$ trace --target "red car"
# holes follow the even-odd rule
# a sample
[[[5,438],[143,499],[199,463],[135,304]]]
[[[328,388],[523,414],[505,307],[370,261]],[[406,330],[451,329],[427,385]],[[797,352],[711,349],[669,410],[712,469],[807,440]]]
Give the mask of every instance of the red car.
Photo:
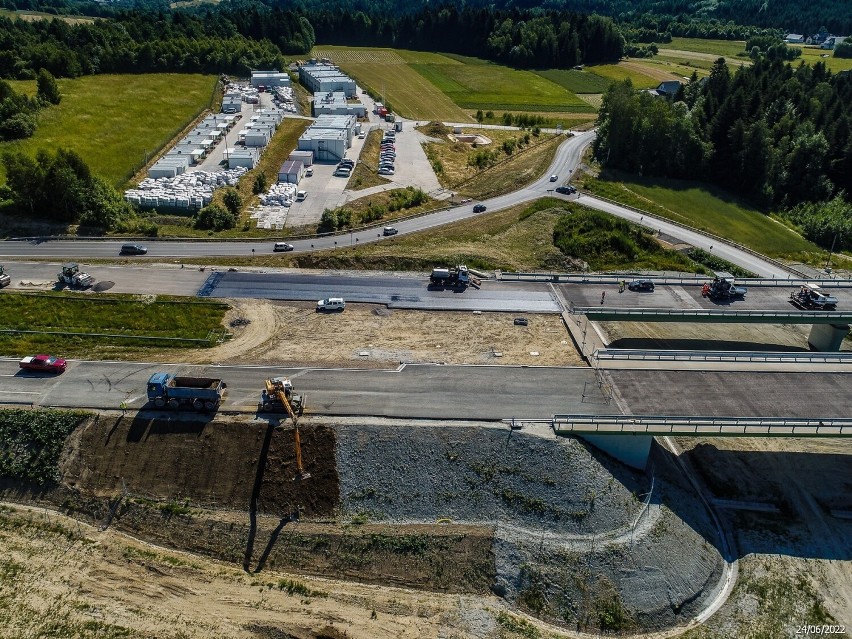
[[[44,372],[61,373],[65,371],[67,366],[66,360],[51,355],[43,354],[25,357],[20,361],[19,366],[21,369]]]

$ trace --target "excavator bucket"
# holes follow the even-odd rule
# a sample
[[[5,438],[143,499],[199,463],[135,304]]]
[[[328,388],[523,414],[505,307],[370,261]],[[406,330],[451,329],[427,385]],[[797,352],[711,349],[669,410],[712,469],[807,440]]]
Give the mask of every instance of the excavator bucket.
[[[297,425],[294,432],[295,450],[296,455],[297,471],[294,480],[297,481],[302,481],[310,478],[312,475],[304,470],[303,465],[301,451],[300,433]]]

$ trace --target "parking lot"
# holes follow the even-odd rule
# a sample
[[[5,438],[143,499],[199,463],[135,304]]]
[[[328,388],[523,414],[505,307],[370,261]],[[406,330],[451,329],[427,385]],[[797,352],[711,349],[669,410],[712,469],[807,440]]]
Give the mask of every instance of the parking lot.
[[[307,191],[308,199],[291,205],[286,226],[293,227],[318,223],[324,210],[340,207],[350,201],[367,196],[375,192],[410,186],[419,187],[428,193],[437,191],[440,186],[421,144],[422,135],[414,130],[414,122],[403,120],[403,131],[396,135],[396,158],[394,176],[382,176],[389,180],[388,185],[353,191],[344,190],[348,182],[347,178],[333,176],[337,164],[315,162],[313,176],[303,178],[298,189]],[[358,96],[367,108],[368,122],[362,123],[362,130],[366,132],[373,128],[390,129],[393,125],[384,121],[372,112],[375,102],[358,88]],[[345,157],[359,161],[364,140],[356,137]],[[377,167],[379,157],[365,158],[370,166]]]

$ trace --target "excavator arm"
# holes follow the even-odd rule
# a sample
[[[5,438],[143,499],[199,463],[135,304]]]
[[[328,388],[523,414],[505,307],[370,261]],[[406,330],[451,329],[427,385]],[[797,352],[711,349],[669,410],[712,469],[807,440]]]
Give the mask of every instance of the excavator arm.
[[[292,420],[294,425],[294,442],[297,470],[295,479],[299,481],[307,479],[311,477],[310,473],[305,472],[303,465],[301,450],[300,432],[298,425],[298,417],[292,407],[283,385],[275,383],[268,378],[265,382],[267,393],[271,396],[276,396],[282,403],[286,411]]]

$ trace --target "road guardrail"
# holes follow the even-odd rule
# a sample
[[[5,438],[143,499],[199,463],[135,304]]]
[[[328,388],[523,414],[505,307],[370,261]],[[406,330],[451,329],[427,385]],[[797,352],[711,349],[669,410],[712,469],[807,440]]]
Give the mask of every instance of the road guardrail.
[[[592,355],[597,360],[620,361],[674,361],[733,362],[778,363],[835,363],[852,364],[852,352],[776,352],[754,351],[693,351],[671,350],[608,349],[598,349]]]

